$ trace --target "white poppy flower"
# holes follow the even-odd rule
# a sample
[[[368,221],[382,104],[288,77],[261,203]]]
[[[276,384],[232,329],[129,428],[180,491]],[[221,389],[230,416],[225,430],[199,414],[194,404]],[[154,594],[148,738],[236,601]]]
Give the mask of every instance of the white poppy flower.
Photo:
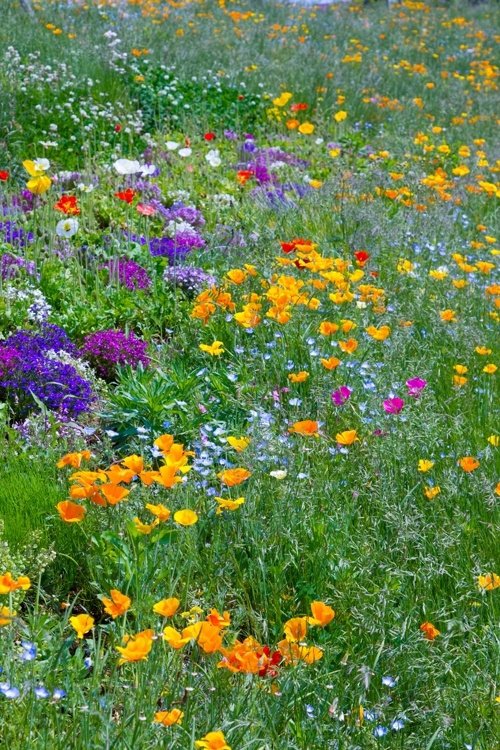
[[[34,160],[33,161],[33,162],[37,170],[41,173],[48,171],[50,168],[50,162],[48,159],[42,158],[38,158]]]
[[[141,174],[143,177],[150,176],[154,174],[156,170],[156,166],[152,164],[143,164],[141,167]]]
[[[219,149],[211,149],[205,156],[206,161],[213,167],[217,167],[221,165],[222,161],[220,157]]]
[[[180,149],[178,152],[179,156],[183,157],[184,158],[189,157],[192,153],[192,149],[188,147],[187,147]]]
[[[172,141],[167,141],[165,145],[168,150],[173,151],[178,149],[180,144],[178,142]]]
[[[69,238],[73,236],[77,233],[79,227],[79,223],[77,219],[73,218],[67,218],[59,221],[56,227],[56,234],[60,237],[65,238]]]
[[[131,160],[122,158],[115,161],[113,165],[118,174],[123,175],[128,175],[135,174],[141,172],[142,168],[141,164],[136,160]]]

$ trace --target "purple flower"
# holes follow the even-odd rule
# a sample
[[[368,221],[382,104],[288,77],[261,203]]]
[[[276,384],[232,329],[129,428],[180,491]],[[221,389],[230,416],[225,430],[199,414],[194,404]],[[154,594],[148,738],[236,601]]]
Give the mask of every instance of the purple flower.
[[[331,393],[331,398],[334,405],[338,406],[342,406],[350,397],[352,390],[346,386],[340,386],[337,390]]]
[[[20,352],[16,348],[9,346],[2,346],[0,349],[0,377],[12,370],[17,362],[21,356]]]
[[[417,377],[406,380],[406,385],[408,389],[409,395],[415,398],[418,398],[427,385],[427,381],[418,377]]]
[[[111,278],[117,279],[121,284],[130,290],[141,290],[148,289],[151,285],[151,280],[146,270],[134,261],[125,258],[121,258],[110,261],[107,266]]]
[[[38,331],[34,330],[21,330],[11,335],[6,343],[19,350],[38,354],[47,352],[51,350],[55,352],[65,352],[73,356],[77,356],[77,349],[63,329],[54,324],[43,323]]]
[[[22,268],[28,275],[35,276],[36,274],[36,267],[34,261],[28,261],[23,258],[17,257],[9,253],[4,253],[0,258],[0,279],[5,280],[10,279],[18,275],[19,272]]]
[[[135,368],[141,363],[145,368],[149,363],[149,358],[146,353],[147,349],[147,342],[139,338],[131,331],[128,335],[122,330],[102,330],[89,335],[85,339],[81,351],[81,355],[90,362],[98,374],[105,379],[113,379],[118,366],[128,365]]]
[[[30,412],[38,410],[41,402],[50,411],[58,412],[60,416],[74,418],[89,409],[94,397],[90,385],[77,371],[74,366],[60,361],[48,352],[64,353],[74,356],[77,351],[63,330],[56,326],[44,325],[39,332],[22,330],[12,335],[0,347],[0,399],[7,402],[15,418],[25,418]]]
[[[391,414],[399,414],[402,410],[404,406],[404,400],[398,397],[390,398],[383,401],[383,407],[386,413]]]
[[[186,222],[194,227],[201,227],[205,225],[205,219],[202,213],[194,206],[189,206],[180,201],[174,203],[171,207],[167,208],[158,200],[150,200],[151,204],[162,218],[164,218],[166,222],[175,221],[179,221]]]
[[[216,278],[200,268],[188,266],[170,266],[166,268],[163,277],[165,282],[174,287],[178,287],[189,296],[200,293],[204,288],[216,285]]]
[[[18,248],[23,248],[28,244],[33,242],[34,236],[32,232],[26,232],[20,227],[18,227],[14,221],[7,220],[0,223],[0,232],[3,236],[3,242],[14,246]]]
[[[154,238],[149,241],[149,247],[151,255],[156,256],[167,256],[171,265],[183,260],[193,249],[200,248],[205,245],[205,241],[201,235],[194,231],[192,232],[179,232],[174,238],[170,237]]]

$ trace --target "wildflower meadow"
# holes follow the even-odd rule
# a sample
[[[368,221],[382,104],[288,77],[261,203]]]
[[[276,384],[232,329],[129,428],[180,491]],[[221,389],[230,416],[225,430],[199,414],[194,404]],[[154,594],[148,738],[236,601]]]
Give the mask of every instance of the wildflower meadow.
[[[495,2],[280,2],[269,0],[2,0],[0,50],[0,746],[6,750],[493,750],[500,746],[498,501],[500,493],[498,369],[499,280],[499,9]]]

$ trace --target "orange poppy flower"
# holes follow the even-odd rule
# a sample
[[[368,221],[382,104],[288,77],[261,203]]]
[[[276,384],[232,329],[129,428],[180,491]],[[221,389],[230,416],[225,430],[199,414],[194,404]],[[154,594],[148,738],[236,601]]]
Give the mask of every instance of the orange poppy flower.
[[[217,476],[223,484],[229,487],[237,486],[247,480],[251,476],[251,472],[246,469],[241,467],[236,467],[238,468],[229,469],[219,472]]]
[[[68,523],[79,523],[84,519],[86,512],[86,508],[76,503],[71,502],[70,500],[58,502],[56,507],[62,520]]]
[[[465,473],[469,473],[473,472],[479,467],[480,463],[476,458],[469,456],[460,458],[458,463]]]
[[[420,625],[420,630],[423,632],[426,639],[431,641],[441,634],[439,630],[430,622],[426,621]]]
[[[318,422],[313,420],[304,420],[296,422],[289,427],[289,432],[305,436],[310,436],[319,437],[319,431],[318,433],[319,426]]]
[[[111,589],[110,594],[110,598],[103,597],[102,601],[106,613],[110,615],[113,619],[125,613],[131,607],[131,599],[126,595],[115,589]]]

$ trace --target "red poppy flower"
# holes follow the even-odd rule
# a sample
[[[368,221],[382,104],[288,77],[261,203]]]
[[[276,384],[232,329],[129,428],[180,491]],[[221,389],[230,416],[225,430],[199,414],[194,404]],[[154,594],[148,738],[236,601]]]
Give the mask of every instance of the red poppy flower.
[[[299,269],[301,269],[306,268],[309,263],[311,262],[309,258],[305,257],[304,258],[294,261],[294,265]]]
[[[215,139],[216,138],[216,134],[212,132],[207,132],[203,136],[206,141],[211,141]]]
[[[267,657],[265,666],[261,669],[260,669],[258,673],[260,677],[264,677],[268,676],[273,678],[277,676],[278,672],[276,668],[282,661],[282,654],[278,651],[271,652],[270,648],[267,645],[263,647],[262,652],[256,655],[260,658],[263,654]]]
[[[117,133],[121,132],[122,128],[123,127],[119,124],[116,124],[114,127],[114,131]]]
[[[281,247],[283,251],[284,252],[288,254],[294,251],[296,246],[295,247],[295,242],[291,241],[293,242],[280,242]]]
[[[369,259],[370,258],[370,254],[364,250],[360,250],[355,252],[354,255],[358,264],[358,265],[362,267]]]
[[[308,104],[306,103],[295,103],[291,105],[290,110],[293,112],[304,111],[308,109]]]
[[[67,215],[71,216],[75,216],[80,214],[80,210],[77,203],[77,199],[75,196],[65,195],[63,194],[54,206],[55,210],[59,211]]]
[[[237,179],[240,184],[243,185],[253,176],[253,171],[251,170],[241,170],[237,172]]]
[[[9,176],[9,172],[5,170],[6,171],[0,171],[0,181],[4,181],[8,180]]]
[[[132,188],[128,188],[124,191],[115,193],[115,197],[116,197],[130,205],[137,193]]]

